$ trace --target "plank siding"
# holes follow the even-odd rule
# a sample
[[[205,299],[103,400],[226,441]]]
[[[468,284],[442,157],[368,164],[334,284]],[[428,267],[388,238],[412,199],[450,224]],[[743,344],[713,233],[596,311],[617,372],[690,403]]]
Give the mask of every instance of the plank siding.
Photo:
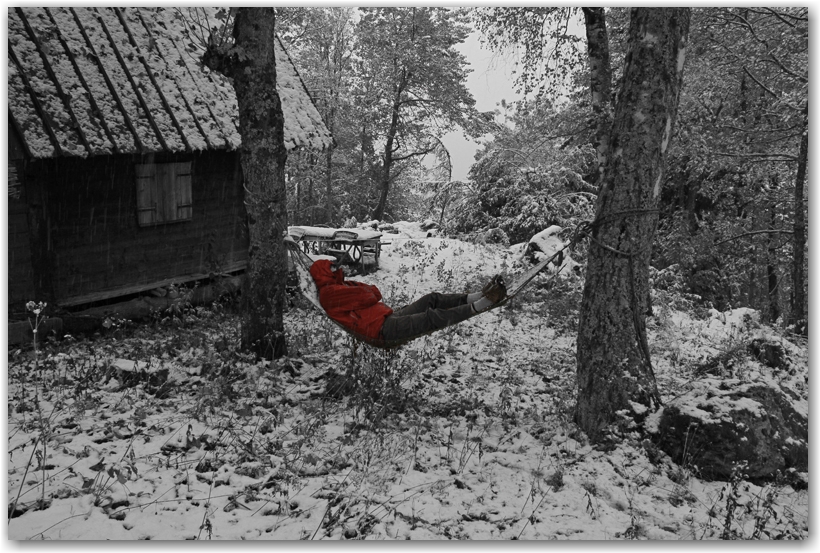
[[[9,312],[23,312],[25,303],[29,301],[39,301],[43,298],[35,298],[35,291],[27,217],[28,213],[28,207],[22,200],[8,197],[8,282]]]
[[[73,303],[71,299],[149,284],[163,280],[219,271],[224,267],[233,267],[247,260],[247,237],[244,227],[244,210],[237,152],[206,152],[202,153],[156,156],[155,163],[192,162],[191,220],[145,227],[138,226],[136,175],[135,166],[147,162],[142,156],[103,156],[84,160],[66,159],[44,160],[29,165],[29,177],[49,184],[47,209],[54,266],[54,291],[57,302]]]

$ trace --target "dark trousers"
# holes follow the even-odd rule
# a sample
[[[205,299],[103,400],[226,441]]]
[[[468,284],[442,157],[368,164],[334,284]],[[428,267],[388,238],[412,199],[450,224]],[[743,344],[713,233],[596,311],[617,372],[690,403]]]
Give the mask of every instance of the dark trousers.
[[[400,340],[419,336],[431,331],[438,330],[465,320],[471,316],[471,307],[467,302],[467,294],[449,294],[431,293],[396,311],[385,319],[382,329],[382,337],[388,341]]]

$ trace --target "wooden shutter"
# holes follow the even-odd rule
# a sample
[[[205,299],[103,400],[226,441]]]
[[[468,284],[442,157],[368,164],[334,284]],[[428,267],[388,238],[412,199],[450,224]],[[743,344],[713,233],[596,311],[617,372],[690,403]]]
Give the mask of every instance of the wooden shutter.
[[[157,206],[157,191],[156,168],[155,164],[141,164],[135,166],[136,176],[138,223],[141,226],[151,225],[159,222],[159,216]]]
[[[174,193],[175,167],[173,163],[156,164],[157,199],[158,217],[159,222],[167,222],[176,220],[176,201]]]
[[[184,220],[190,220],[192,216],[191,172],[192,162],[149,164],[136,165],[138,206],[138,216],[140,226]]]
[[[188,220],[192,218],[192,194],[191,190],[192,176],[192,162],[174,163],[175,169],[174,194],[176,201],[176,211],[175,218],[178,220]]]

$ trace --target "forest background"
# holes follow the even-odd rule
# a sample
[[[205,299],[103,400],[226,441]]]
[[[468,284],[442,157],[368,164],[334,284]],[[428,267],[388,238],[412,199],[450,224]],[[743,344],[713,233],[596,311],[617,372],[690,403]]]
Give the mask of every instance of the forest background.
[[[554,224],[570,229],[591,216],[595,193],[594,120],[581,12],[549,8],[493,8],[452,10],[440,8],[361,9],[338,7],[282,9],[277,25],[337,143],[320,161],[315,153],[291,157],[287,177],[290,223],[340,225],[352,222],[434,219],[450,235],[476,235],[497,227],[515,244]],[[749,9],[696,8],[693,14],[678,118],[667,162],[658,233],[651,264],[695,302],[721,310],[743,306],[760,310],[766,321],[804,325],[807,309],[805,218],[807,213],[808,44],[805,8]],[[471,69],[463,50],[478,41],[509,63],[519,100],[508,102],[501,97],[495,110],[479,112],[468,84]],[[615,98],[622,68],[629,20],[628,9],[607,10]],[[481,142],[466,178],[453,179],[454,155],[447,146],[455,132]],[[395,122],[390,119],[395,103],[400,106]]]

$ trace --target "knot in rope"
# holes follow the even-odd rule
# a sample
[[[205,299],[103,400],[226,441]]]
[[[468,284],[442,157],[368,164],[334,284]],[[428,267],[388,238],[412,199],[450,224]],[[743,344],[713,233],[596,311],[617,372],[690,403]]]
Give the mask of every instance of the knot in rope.
[[[589,237],[592,243],[619,256],[627,258],[629,274],[630,302],[633,324],[641,354],[650,372],[654,375],[646,334],[645,326],[640,316],[639,308],[640,304],[636,282],[635,266],[634,259],[652,247],[651,241],[636,251],[626,252],[607,245],[601,242],[591,231],[599,227],[606,222],[613,222],[631,217],[659,213],[659,209],[633,209],[610,213],[599,217],[592,221],[583,221],[576,226],[570,245],[573,246],[585,237]]]
[[[577,225],[572,237],[571,244],[573,246],[585,237],[589,237],[591,241],[600,247],[620,256],[630,258],[642,254],[651,247],[651,243],[636,251],[632,252],[626,252],[607,245],[603,243],[594,236],[591,231],[607,222],[611,222],[628,218],[632,216],[645,215],[659,213],[659,209],[630,209],[611,213],[598,217],[592,221],[583,221]]]

